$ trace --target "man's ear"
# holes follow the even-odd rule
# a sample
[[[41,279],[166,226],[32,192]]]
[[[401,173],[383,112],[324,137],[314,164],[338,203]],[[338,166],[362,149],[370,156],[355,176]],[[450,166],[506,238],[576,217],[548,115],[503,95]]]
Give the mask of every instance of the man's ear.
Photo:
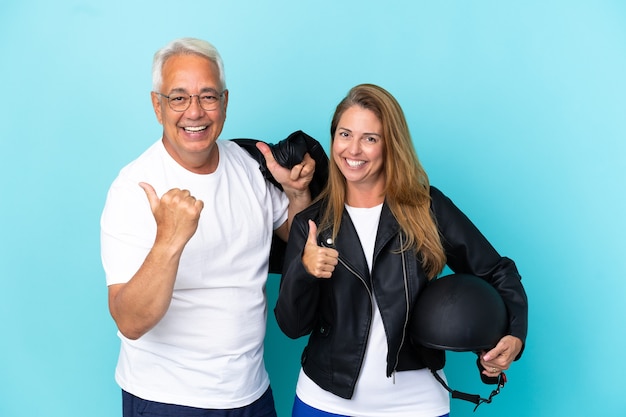
[[[153,92],[151,92],[151,98],[153,107],[156,117],[158,121],[161,125],[163,124],[162,119],[162,110],[160,97],[157,93]]]

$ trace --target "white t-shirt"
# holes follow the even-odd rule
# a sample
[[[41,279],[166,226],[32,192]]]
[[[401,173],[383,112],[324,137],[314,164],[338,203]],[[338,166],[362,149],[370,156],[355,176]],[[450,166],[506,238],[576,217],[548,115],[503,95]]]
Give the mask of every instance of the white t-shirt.
[[[379,309],[374,298],[373,303],[373,316],[364,359],[353,397],[349,399],[344,399],[322,389],[316,384],[301,370],[299,376],[296,391],[299,398],[307,404],[318,409],[337,414],[358,417],[434,417],[443,415],[449,412],[449,394],[436,380],[428,369],[395,372],[390,379],[386,375],[387,340]],[[371,272],[375,241],[382,207],[382,204],[371,208],[356,208],[345,205],[355,227]],[[440,375],[445,379],[443,372],[439,371]]]
[[[267,314],[265,286],[268,275],[268,260],[273,230],[286,222],[288,201],[282,192],[263,178],[255,161],[233,141],[218,141],[219,163],[215,172],[207,175],[195,174],[183,168],[170,157],[162,142],[158,141],[122,170],[111,186],[101,220],[101,242],[102,260],[108,285],[127,282],[139,269],[154,242],[156,226],[147,198],[139,182],[151,183],[159,197],[172,188],[188,189],[192,195],[204,202],[197,231],[187,244],[182,254],[171,304],[166,314],[156,326],[137,340],[129,340],[120,333],[121,347],[116,373],[116,380],[122,389],[147,400],[204,408],[226,409],[248,405],[260,397],[270,384],[263,360],[263,347]]]

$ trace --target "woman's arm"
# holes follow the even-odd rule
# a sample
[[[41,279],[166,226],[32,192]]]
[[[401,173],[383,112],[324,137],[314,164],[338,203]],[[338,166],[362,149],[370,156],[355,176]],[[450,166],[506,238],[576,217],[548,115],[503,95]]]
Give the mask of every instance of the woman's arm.
[[[305,246],[307,244],[309,227],[307,223],[308,219],[301,215],[294,217],[285,254],[285,261],[277,303],[274,311],[279,327],[289,337],[294,339],[310,333],[315,323],[317,314],[319,295],[319,279],[308,273],[302,260]]]
[[[431,186],[432,208],[438,224],[447,258],[447,264],[455,273],[468,273],[485,279],[497,290],[504,300],[509,316],[509,335],[513,336],[518,339],[524,344],[526,339],[528,322],[528,305],[527,296],[521,281],[521,277],[513,260],[501,256],[485,237],[467,217],[455,206],[453,202],[437,189]],[[522,348],[516,358],[521,355]]]

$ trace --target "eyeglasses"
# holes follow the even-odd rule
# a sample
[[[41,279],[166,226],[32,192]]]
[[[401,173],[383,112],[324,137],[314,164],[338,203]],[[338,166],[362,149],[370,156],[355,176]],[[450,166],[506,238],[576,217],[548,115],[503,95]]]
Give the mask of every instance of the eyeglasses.
[[[209,111],[217,109],[219,103],[225,92],[225,90],[220,93],[213,91],[192,95],[180,93],[174,93],[168,96],[159,92],[155,93],[167,99],[170,108],[177,112],[184,112],[189,108],[193,97],[197,97],[200,106],[204,111]]]

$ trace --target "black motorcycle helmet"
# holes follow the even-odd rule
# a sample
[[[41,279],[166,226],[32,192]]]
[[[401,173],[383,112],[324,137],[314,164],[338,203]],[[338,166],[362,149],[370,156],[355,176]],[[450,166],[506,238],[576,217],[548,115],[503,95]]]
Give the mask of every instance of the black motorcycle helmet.
[[[416,304],[410,326],[410,331],[414,342],[426,347],[442,350],[447,350],[461,352],[468,351],[477,352],[492,349],[506,333],[508,326],[508,317],[505,304],[496,289],[483,279],[469,274],[452,274],[432,281],[422,292]]]
[[[508,326],[508,316],[505,304],[496,289],[483,279],[469,274],[451,274],[432,281],[425,288],[420,295],[415,306],[408,329],[413,343],[417,345],[425,365],[430,368],[432,375],[456,398],[466,400],[478,405],[491,402],[493,397],[498,394],[506,382],[506,376],[503,372],[497,377],[488,377],[482,374],[483,369],[479,359],[476,360],[482,381],[487,384],[497,384],[497,388],[486,398],[450,389],[436,371],[444,366],[443,351],[440,357],[432,352],[449,350],[459,352],[479,352],[492,349],[507,332]]]

